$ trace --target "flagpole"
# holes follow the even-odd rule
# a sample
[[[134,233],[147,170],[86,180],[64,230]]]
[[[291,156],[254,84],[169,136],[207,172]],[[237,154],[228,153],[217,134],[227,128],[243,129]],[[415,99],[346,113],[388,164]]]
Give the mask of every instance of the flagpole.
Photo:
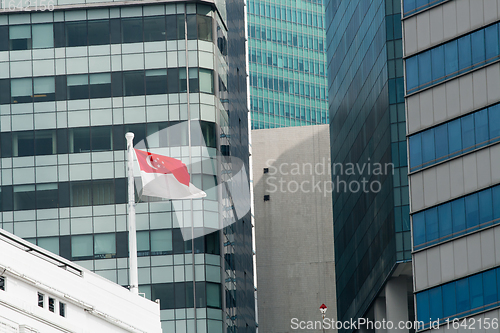
[[[134,133],[128,132],[125,136],[127,140],[127,151],[128,155],[127,162],[128,184],[128,221],[129,243],[129,275],[130,291],[138,295],[138,275],[137,252],[136,226],[135,207],[134,179],[133,170],[133,143]]]

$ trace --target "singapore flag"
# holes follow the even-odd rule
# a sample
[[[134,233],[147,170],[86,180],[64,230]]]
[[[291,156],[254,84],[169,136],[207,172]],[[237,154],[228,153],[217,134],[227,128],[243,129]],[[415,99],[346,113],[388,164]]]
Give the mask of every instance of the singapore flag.
[[[147,196],[151,196],[169,199],[178,199],[201,198],[206,197],[206,193],[190,183],[190,177],[186,165],[177,159],[140,150],[134,148],[140,168],[143,187],[142,194]]]

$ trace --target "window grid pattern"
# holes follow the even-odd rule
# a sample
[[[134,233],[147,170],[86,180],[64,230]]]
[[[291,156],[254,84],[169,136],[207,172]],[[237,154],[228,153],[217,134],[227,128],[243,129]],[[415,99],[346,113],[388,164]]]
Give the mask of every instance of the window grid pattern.
[[[442,3],[449,0],[403,0],[403,15],[404,17],[418,13],[432,6],[434,6]]]
[[[448,319],[461,318],[496,307],[500,306],[500,268],[490,270],[448,283],[420,292],[416,294],[417,320],[424,323],[423,327],[418,328],[421,330],[429,328],[430,322],[439,320],[439,323],[444,323]]]
[[[496,224],[500,223],[500,185],[481,191],[423,211],[412,215],[413,233],[413,249],[417,250],[438,244],[460,236],[480,230]]]
[[[323,7],[321,3],[308,2],[298,10],[296,3],[291,1],[280,3],[268,1],[249,1],[248,7],[249,54],[250,72],[250,80],[252,124],[252,129],[319,124],[328,122],[327,112],[324,37],[324,20]]]
[[[401,51],[395,48],[402,43],[402,34],[400,10],[395,3],[390,6],[386,2],[386,18],[387,58],[388,83],[389,95],[389,107],[391,127],[391,151],[394,167],[393,179],[394,193],[394,219],[395,223],[396,261],[404,261],[411,260],[411,240],[409,210],[409,196],[407,172],[406,120],[405,117],[403,63]]]
[[[142,25],[142,32],[139,37],[133,30],[135,23],[148,21],[148,26],[155,18],[157,24],[162,25],[161,17],[141,18],[143,6],[115,7],[114,16],[122,14],[136,16],[128,18],[109,19],[110,10],[98,10],[39,13],[33,13],[23,16],[27,21],[15,21],[29,28],[19,32],[18,37],[29,34],[29,38],[11,38],[18,40],[10,52],[9,26],[3,26],[7,42],[1,41],[7,48],[2,55],[12,54],[18,56],[2,63],[14,69],[10,71],[12,81],[21,78],[30,81],[27,85],[19,84],[13,90],[18,93],[17,97],[27,96],[26,91],[30,92],[29,101],[14,103],[10,101],[2,106],[2,115],[10,116],[11,128],[3,128],[2,150],[11,150],[11,156],[2,160],[2,194],[9,188],[27,185],[35,192],[35,209],[24,209],[20,212],[1,212],[1,227],[54,252],[72,254],[72,236],[92,236],[92,255],[78,257],[79,264],[119,284],[127,286],[128,282],[126,259],[120,249],[119,235],[126,231],[126,204],[93,203],[94,193],[99,199],[106,194],[100,186],[95,193],[84,187],[81,192],[91,196],[78,201],[86,204],[79,206],[53,207],[52,203],[43,204],[43,195],[36,195],[39,190],[41,194],[51,191],[54,184],[58,186],[78,173],[71,170],[83,170],[85,179],[104,177],[103,174],[111,174],[111,178],[124,179],[125,167],[122,143],[124,134],[120,127],[129,126],[121,124],[143,125],[143,131],[136,132],[144,137],[147,130],[146,119],[153,119],[157,122],[180,121],[187,120],[187,109],[186,98],[190,98],[191,114],[192,118],[214,123],[218,117],[218,102],[214,97],[196,93],[190,95],[183,93],[164,94],[147,88],[149,66],[156,68],[185,68],[191,88],[196,88],[195,79],[201,80],[207,78],[201,71],[192,76],[184,61],[186,53],[191,67],[203,62],[213,63],[220,62],[217,66],[204,66],[204,68],[217,68],[219,76],[226,76],[228,58],[224,35],[217,40],[217,48],[212,48],[208,40],[213,41],[209,31],[199,28],[203,26],[213,28],[214,11],[199,10],[196,4],[181,4],[154,5],[170,14],[183,17],[182,26],[186,17],[191,23],[196,22],[196,30],[188,30],[188,51],[180,38],[168,39],[155,34],[156,29],[146,34],[146,25]],[[161,249],[156,252],[151,243],[150,252],[144,251],[139,259],[141,265],[140,272],[140,285],[195,280],[220,285],[222,277],[220,266],[221,254],[188,253],[189,249],[177,254],[165,254]],[[145,93],[137,95],[135,90],[127,97],[124,91],[121,98],[104,98],[101,94],[88,100],[58,99],[49,95],[57,93],[59,85],[57,78],[64,75],[70,86],[70,93],[80,93],[79,83],[86,82],[92,87],[83,88],[87,94],[102,93],[109,83],[109,77],[100,74],[109,74],[117,70],[134,71],[135,67],[146,76],[144,85]],[[139,230],[180,225],[191,215],[191,207],[183,207],[183,201],[141,202],[137,204],[137,218]],[[185,158],[192,152],[193,159],[200,160],[216,156],[216,147],[203,149],[198,146],[189,147],[178,137],[178,145],[173,143],[164,149],[170,152],[172,157]],[[197,326],[207,331],[223,326],[221,302],[206,305],[209,309],[199,308]],[[162,326],[165,332],[174,331],[168,326],[180,320],[187,322],[188,331],[194,321],[193,308],[162,310]],[[219,219],[219,204],[213,200],[202,199],[194,203],[193,214],[197,219],[213,223]],[[95,26],[83,20],[89,15],[104,16],[96,22],[110,26],[110,40],[100,41],[89,35]],[[206,169],[202,162],[197,164],[201,171],[192,173],[193,184],[201,189],[206,179],[211,189],[216,185],[217,169],[214,174],[202,174],[207,170],[212,170],[215,163],[211,161],[211,168]],[[108,58],[111,68],[96,71],[90,64],[92,52],[100,52],[106,50],[103,56]],[[81,150],[70,152],[69,131],[77,129],[73,126],[86,126],[78,136]],[[53,28],[52,41],[43,39],[40,32],[49,26]],[[56,179],[39,187],[38,182],[45,182],[49,170],[56,170]],[[66,39],[67,34],[87,30],[87,37]],[[99,241],[100,236],[107,237],[114,235],[116,249],[107,248],[113,241]],[[201,133],[193,133],[193,143],[200,142],[206,133],[202,127]],[[145,59],[134,63],[138,65],[126,67],[125,58]],[[55,128],[68,130],[66,141],[58,139],[60,133]],[[83,73],[87,80],[83,80],[79,77],[68,81],[70,75],[77,72]],[[119,25],[120,35],[112,34],[112,20]],[[218,127],[209,134],[215,137],[210,145],[218,146],[215,135],[220,132]],[[34,81],[38,78],[55,81],[53,85]],[[246,305],[240,302],[233,310],[238,314]],[[33,31],[29,22],[38,22],[49,20],[46,24],[37,24]],[[10,89],[10,84],[4,84],[0,90],[0,95]],[[30,69],[28,73],[14,70],[16,66]],[[63,72],[57,69],[61,61],[65,63]],[[50,100],[37,99],[33,104],[33,98],[41,98],[45,94]],[[83,249],[87,249],[88,239],[83,239]],[[16,138],[17,153],[13,148],[14,134]],[[77,29],[78,24],[86,24],[86,29]],[[19,156],[20,151],[29,151],[29,155]],[[80,43],[81,46],[73,45],[63,48],[68,43]],[[41,59],[50,65],[40,67]],[[9,71],[5,71],[2,78],[9,78]],[[83,14],[78,22],[74,20],[76,15]],[[210,86],[214,91],[217,83],[211,82]],[[115,143],[120,142],[118,151],[114,150]],[[55,91],[43,91],[42,87],[51,88]],[[155,54],[161,57],[145,60]],[[36,128],[51,128],[48,130],[33,130]],[[132,33],[121,34],[128,28]],[[41,68],[48,71],[34,73]],[[33,119],[31,123],[19,119]],[[169,143],[170,138],[159,139]],[[253,303],[247,307],[253,312]],[[17,175],[27,175],[21,180]],[[12,140],[4,140],[9,134]],[[68,153],[56,153],[61,149]],[[114,68],[116,58],[119,65]],[[195,241],[195,252],[199,244]],[[112,39],[111,34],[120,38]],[[177,217],[166,218],[170,214]],[[7,195],[3,195],[2,204]],[[123,84],[119,87],[126,90]],[[227,127],[224,132],[230,133]],[[193,277],[193,266],[196,271]],[[78,63],[81,67],[72,65]],[[115,125],[118,131],[114,133]],[[68,194],[67,200],[72,200]],[[232,60],[237,63],[240,59]]]
[[[410,172],[414,172],[426,167],[436,164],[467,153],[493,143],[500,141],[500,104],[496,104],[438,126],[413,135],[409,137],[410,168]]]
[[[496,23],[464,36],[410,57],[406,59],[406,84],[407,94],[413,93],[464,73],[469,72],[479,67],[496,61],[500,59],[500,23]]]

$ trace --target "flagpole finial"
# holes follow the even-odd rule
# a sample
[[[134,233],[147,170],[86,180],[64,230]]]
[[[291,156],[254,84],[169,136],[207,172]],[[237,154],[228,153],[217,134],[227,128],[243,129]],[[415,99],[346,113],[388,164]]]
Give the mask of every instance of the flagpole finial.
[[[127,132],[125,136],[128,142],[131,142],[132,141],[134,137],[134,133],[130,132]]]

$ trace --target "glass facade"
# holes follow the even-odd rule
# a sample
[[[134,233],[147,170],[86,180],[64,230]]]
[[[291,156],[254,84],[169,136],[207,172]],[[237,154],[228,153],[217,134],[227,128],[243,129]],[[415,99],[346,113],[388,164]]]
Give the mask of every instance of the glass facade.
[[[500,280],[498,262],[487,257],[495,252],[483,249],[496,247],[496,236],[499,230],[500,212],[500,184],[498,176],[490,177],[485,168],[497,171],[500,130],[500,95],[491,98],[475,93],[487,89],[500,92],[498,82],[489,82],[483,74],[499,70],[499,15],[482,21],[472,27],[467,23],[472,6],[478,4],[473,0],[463,2],[451,1],[412,1],[404,0],[405,14],[412,15],[402,19],[405,31],[416,28],[414,40],[408,33],[404,42],[407,121],[411,193],[412,249],[416,318],[421,324],[420,331],[463,329],[466,323],[481,323],[481,330],[498,331],[499,284]],[[450,34],[441,34],[449,20],[457,22],[457,29]],[[424,19],[437,16],[445,18],[436,25]],[[433,36],[421,44],[422,35]],[[446,110],[440,106],[441,101],[450,108]],[[469,106],[462,103],[474,100]],[[458,8],[464,3],[468,8]],[[476,329],[471,326],[464,329]]]
[[[326,3],[327,51],[329,84],[328,89],[332,163],[353,164],[360,166],[372,163],[391,164],[389,172],[376,175],[364,172],[354,175],[339,175],[332,169],[332,176],[349,181],[376,181],[381,184],[380,191],[370,193],[333,191],[333,212],[336,267],[338,320],[362,317],[374,299],[395,265],[411,259],[411,247],[407,166],[401,20],[401,2],[396,0],[382,0],[367,2],[331,0]]]
[[[431,7],[442,3],[450,0],[403,0],[403,16],[405,17],[418,13]]]
[[[413,135],[409,138],[410,173],[438,163],[467,153],[471,151],[500,141],[500,104],[496,104],[438,126],[434,127]]]
[[[225,4],[166,3],[144,4],[140,2],[125,6],[117,3],[100,4],[97,9],[84,4],[67,11],[56,2],[54,12],[5,13],[0,16],[0,152],[1,160],[0,227],[93,271],[110,280],[127,287],[129,283],[128,274],[127,191],[125,133],[133,131],[135,147],[182,160],[189,168],[192,184],[208,193],[206,198],[195,200],[164,200],[142,197],[138,186],[136,194],[136,207],[139,277],[139,291],[152,300],[159,299],[163,332],[187,333],[255,332],[251,226],[249,211],[236,211],[234,202],[243,200],[230,181],[235,173],[248,168],[248,147],[244,40],[239,33],[245,26],[243,2],[236,2],[226,8]]]
[[[466,196],[414,214],[412,217],[413,245],[414,250],[419,250],[423,248],[443,242],[500,223],[500,186],[497,186],[472,194]]]
[[[500,301],[500,268],[496,268],[455,281],[448,283],[423,291],[416,294],[417,316],[417,320],[423,323],[422,329],[429,328],[430,322],[438,320],[440,324],[445,323],[448,319],[451,327],[451,322],[456,318],[463,318],[498,306]],[[489,318],[485,323],[487,326],[489,321],[491,327],[483,326],[486,330],[490,329],[494,330],[498,329],[498,318]]]
[[[407,93],[410,94],[472,70],[500,59],[500,41],[499,37],[500,29],[500,23],[496,23],[436,47],[430,49],[410,57],[406,61],[406,85]]]
[[[288,0],[283,2],[260,0],[250,0],[248,4],[248,48],[250,83],[250,100],[252,119],[252,129],[257,129],[319,124],[326,124],[328,120],[326,86],[326,67],[324,7],[322,1],[310,0]]]

